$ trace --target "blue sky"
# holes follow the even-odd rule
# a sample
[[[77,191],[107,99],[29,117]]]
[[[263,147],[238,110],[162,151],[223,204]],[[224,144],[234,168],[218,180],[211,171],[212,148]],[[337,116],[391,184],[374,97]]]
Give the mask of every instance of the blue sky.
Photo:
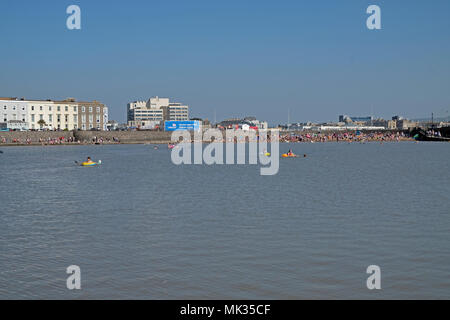
[[[1,0],[0,5],[0,23],[1,49],[0,96],[15,96],[31,98],[76,98],[102,101],[110,107],[110,118],[125,121],[126,102],[158,95],[189,104],[192,116],[212,119],[216,110],[217,120],[250,115],[269,120],[272,124],[285,123],[290,109],[291,121],[336,121],[339,114],[381,116],[387,118],[397,114],[411,118],[429,116],[431,112],[444,117],[450,108],[450,0],[382,1],[349,0],[285,1],[234,1],[185,1],[112,1],[90,0],[79,1],[51,0],[45,1]],[[366,28],[366,8],[371,4],[380,5],[382,12],[382,30],[371,31]],[[66,29],[66,8],[72,4],[80,5],[82,13],[82,30]]]

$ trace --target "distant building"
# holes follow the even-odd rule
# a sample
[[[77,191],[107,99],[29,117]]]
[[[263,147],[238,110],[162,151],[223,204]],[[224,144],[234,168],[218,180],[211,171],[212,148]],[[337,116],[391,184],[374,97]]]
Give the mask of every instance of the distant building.
[[[397,121],[395,120],[389,120],[387,125],[387,129],[392,130],[396,130],[397,128]]]
[[[419,123],[415,121],[411,121],[400,116],[394,116],[391,121],[393,121],[389,123],[392,128],[395,124],[395,128],[399,130],[405,130],[412,129],[419,126]]]
[[[106,106],[97,101],[89,102],[77,102],[73,97],[62,101],[46,100],[29,100],[13,98],[0,98],[0,108],[3,122],[14,121],[18,121],[25,122],[27,129],[38,130],[75,130],[80,128],[84,130],[93,129],[104,130],[108,115]]]
[[[231,118],[233,119],[227,119],[217,124],[217,127],[223,129],[228,129],[241,128],[245,125],[248,125],[248,127],[251,123],[248,121],[241,119],[237,119]]]
[[[135,101],[127,104],[127,118],[128,126],[143,129],[152,129],[158,126],[161,126],[163,121],[185,121],[189,120],[189,107],[180,103],[170,103],[169,98],[152,97],[147,101]]]
[[[257,120],[256,117],[245,117],[244,120],[248,122],[249,122],[252,127],[257,127],[259,131],[260,130],[267,130],[268,128],[268,122],[264,121]]]
[[[267,130],[268,126],[268,123],[264,121],[260,121],[258,120],[254,117],[247,117],[243,119],[234,118],[236,119],[228,119],[221,122],[217,124],[218,129],[219,128],[226,129],[230,129],[239,128],[245,130],[253,129],[262,130]]]
[[[208,129],[212,127],[211,123],[208,119],[194,118],[189,119],[192,121],[198,121],[201,125],[203,129]]]
[[[340,115],[339,118],[339,122],[345,122],[347,123],[352,122],[369,123],[374,120],[372,116],[362,117],[352,117],[345,115]]]
[[[372,126],[388,128],[388,121],[384,119],[378,118],[379,119],[375,119],[370,122],[370,123]]]
[[[81,130],[90,130],[94,129],[99,130],[106,130],[106,124],[108,121],[108,108],[103,104],[99,102],[94,100],[93,102],[78,102],[78,128],[81,128]]]
[[[397,121],[397,129],[401,130],[405,130],[412,129],[416,127],[418,127],[418,122],[412,121],[406,119],[402,119],[402,120]]]
[[[19,120],[25,122],[29,122],[28,108],[28,104],[26,101],[15,98],[0,98],[0,122],[5,123],[7,126],[8,121],[15,120]]]
[[[164,120],[171,121],[187,121],[189,118],[189,107],[180,103],[172,103],[167,107],[163,107],[164,113]]]

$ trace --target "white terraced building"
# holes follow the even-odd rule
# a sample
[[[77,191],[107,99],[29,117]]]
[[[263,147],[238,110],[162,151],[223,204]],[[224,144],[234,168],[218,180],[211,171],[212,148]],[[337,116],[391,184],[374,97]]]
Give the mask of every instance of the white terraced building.
[[[18,100],[14,98],[0,98],[0,116],[1,114],[0,123],[6,124],[5,127],[12,129],[17,129],[18,121],[22,121],[22,126],[21,126],[23,130],[27,130],[29,122],[28,111],[28,104],[26,101]]]
[[[37,130],[75,130],[79,129],[86,130],[91,129],[106,130],[106,125],[108,121],[108,108],[104,105],[96,101],[90,102],[77,102],[73,98],[61,101],[45,100],[29,100],[13,98],[0,98],[0,106],[1,114],[0,123],[10,129]],[[22,125],[18,121],[23,122]]]
[[[55,129],[60,130],[73,130],[78,128],[78,105],[66,103],[60,103],[53,101],[29,101],[30,125],[30,129],[47,129],[51,130]]]

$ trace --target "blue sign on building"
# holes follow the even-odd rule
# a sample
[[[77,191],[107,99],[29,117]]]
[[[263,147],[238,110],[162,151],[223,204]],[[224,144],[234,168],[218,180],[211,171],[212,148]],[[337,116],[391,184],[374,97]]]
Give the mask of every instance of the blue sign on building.
[[[198,121],[165,121],[165,131],[187,130],[193,131],[198,130],[199,130],[200,126],[200,122]]]

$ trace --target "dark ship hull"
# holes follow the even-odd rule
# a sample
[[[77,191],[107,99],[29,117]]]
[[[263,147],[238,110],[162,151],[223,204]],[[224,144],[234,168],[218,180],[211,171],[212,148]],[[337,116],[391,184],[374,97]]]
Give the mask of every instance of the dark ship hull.
[[[417,128],[411,131],[411,135],[415,140],[420,141],[441,142],[450,142],[450,127],[445,127],[443,128],[434,128],[433,131],[436,132],[440,132],[440,136],[426,134],[428,133],[425,130]]]

